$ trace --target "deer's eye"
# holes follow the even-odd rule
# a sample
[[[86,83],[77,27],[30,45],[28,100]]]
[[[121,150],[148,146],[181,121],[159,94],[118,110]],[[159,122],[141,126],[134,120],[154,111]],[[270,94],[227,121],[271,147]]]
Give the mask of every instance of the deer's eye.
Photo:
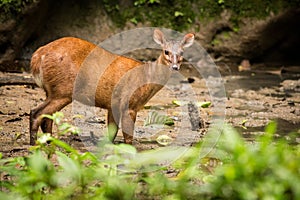
[[[169,55],[171,53],[169,51],[165,50],[164,53],[165,55]]]

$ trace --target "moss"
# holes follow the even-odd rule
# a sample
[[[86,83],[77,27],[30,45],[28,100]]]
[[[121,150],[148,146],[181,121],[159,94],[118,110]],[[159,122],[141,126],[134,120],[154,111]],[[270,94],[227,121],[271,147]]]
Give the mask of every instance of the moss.
[[[223,30],[222,35],[224,39],[229,39],[230,37],[230,32],[228,31],[224,31]]]
[[[214,38],[211,42],[211,43],[213,46],[217,46],[221,44],[222,42],[218,39]]]

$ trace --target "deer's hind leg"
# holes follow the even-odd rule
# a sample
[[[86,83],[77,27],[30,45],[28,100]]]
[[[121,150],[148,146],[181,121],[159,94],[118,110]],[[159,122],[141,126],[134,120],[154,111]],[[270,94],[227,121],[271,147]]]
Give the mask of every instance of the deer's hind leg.
[[[41,126],[42,131],[45,132],[52,133],[52,120],[47,118],[43,118],[42,115],[44,114],[48,114],[50,115],[60,110],[67,105],[73,101],[69,98],[63,98],[55,99],[47,98],[44,103],[43,103],[39,106],[36,108],[31,110],[30,115],[30,145],[34,145],[37,138],[37,133],[40,126]]]

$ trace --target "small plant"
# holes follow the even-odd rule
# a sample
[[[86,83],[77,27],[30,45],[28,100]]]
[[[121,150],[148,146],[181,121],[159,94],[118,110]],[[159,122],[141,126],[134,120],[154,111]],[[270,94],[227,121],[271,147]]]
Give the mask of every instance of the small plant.
[[[167,115],[159,114],[158,112],[154,111],[153,111],[149,113],[145,121],[144,122],[144,126],[155,125],[166,125],[170,126],[174,125],[174,120],[168,116]]]
[[[66,121],[64,121],[64,114],[61,112],[56,112],[52,115],[48,115],[46,114],[42,116],[42,117],[51,119],[56,126],[57,126],[59,135],[65,135],[67,133],[75,134],[79,134],[80,130],[80,129],[72,125]],[[76,116],[72,118],[79,118],[82,116]]]
[[[99,199],[132,199],[137,182],[131,182],[132,177],[123,175],[117,170],[118,164],[124,162],[123,156],[129,152],[136,152],[132,146],[123,144],[121,145],[114,145],[110,143],[106,143],[101,148],[101,154],[97,155],[89,152],[81,153],[64,142],[47,134],[43,134],[38,139],[38,145],[34,146],[29,156],[3,159],[0,160],[0,174],[2,179],[0,185],[2,191],[0,194],[1,199],[71,199],[88,199],[92,198]],[[67,130],[74,130],[74,127],[62,121],[63,113],[55,113],[53,116],[44,116],[53,119],[55,125],[58,125],[58,129],[64,133]]]
[[[123,144],[115,145],[107,141],[100,143],[97,153],[86,152],[82,153],[60,140],[52,137],[48,134],[43,134],[39,139],[38,145],[33,148],[29,156],[10,158],[2,158],[0,153],[0,199],[32,199],[36,200],[43,199],[300,199],[299,187],[300,183],[300,151],[299,146],[291,146],[284,140],[274,141],[273,136],[276,131],[276,124],[272,122],[266,127],[265,134],[257,139],[256,143],[248,144],[240,137],[236,131],[228,126],[224,126],[222,136],[217,146],[204,157],[198,156],[201,149],[201,142],[195,146],[188,149],[181,147],[177,149],[167,148],[143,152],[140,156],[134,146]],[[187,151],[184,155],[168,166],[160,166],[150,161],[168,156],[181,151]],[[51,117],[59,126],[63,120],[59,117],[63,116],[57,113]]]
[[[224,143],[220,145],[221,149],[227,152],[230,158],[226,164],[219,168],[217,170],[215,174],[216,179],[209,184],[210,195],[215,198],[228,199],[300,199],[300,193],[299,189],[300,183],[300,150],[299,146],[290,146],[285,140],[274,141],[273,136],[276,131],[276,123],[272,122],[266,127],[265,134],[258,138],[256,143],[252,144],[247,144],[231,127],[223,134],[225,138]]]

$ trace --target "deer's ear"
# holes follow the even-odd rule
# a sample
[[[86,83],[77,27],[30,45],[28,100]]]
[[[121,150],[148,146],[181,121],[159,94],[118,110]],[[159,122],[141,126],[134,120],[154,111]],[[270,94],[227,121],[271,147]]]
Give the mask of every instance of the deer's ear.
[[[191,33],[187,34],[186,34],[183,39],[181,43],[182,47],[185,48],[186,48],[192,45],[193,44],[195,35]]]
[[[165,40],[164,34],[158,29],[155,29],[154,31],[153,38],[156,43],[161,45],[162,46],[164,45],[166,41]]]

